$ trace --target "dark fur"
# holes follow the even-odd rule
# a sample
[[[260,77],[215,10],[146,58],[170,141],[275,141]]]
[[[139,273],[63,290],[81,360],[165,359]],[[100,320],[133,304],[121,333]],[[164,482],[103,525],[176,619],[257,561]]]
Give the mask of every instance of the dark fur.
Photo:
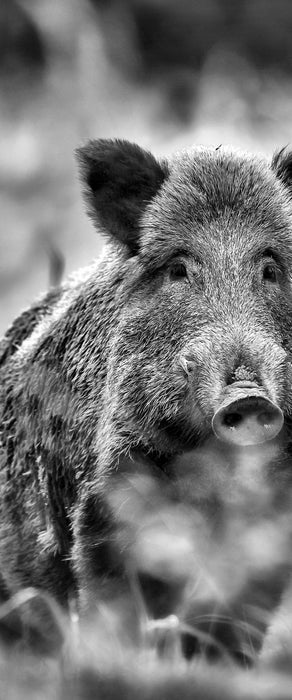
[[[132,455],[170,474],[175,456],[205,444],[211,433],[211,420],[224,386],[236,378],[254,378],[281,407],[285,416],[284,447],[279,459],[276,493],[291,487],[286,458],[290,454],[292,297],[289,276],[292,258],[291,156],[282,153],[274,158],[272,168],[263,160],[219,149],[194,149],[161,164],[136,146],[121,142],[93,142],[78,151],[88,202],[95,221],[102,226],[109,238],[103,258],[20,317],[2,340],[0,413],[1,437],[1,522],[0,555],[4,577],[11,591],[28,584],[48,589],[63,602],[78,590],[89,603],[104,586],[109,596],[111,580],[121,580],[124,559],[116,543],[116,521],[107,498],[119,467]],[[268,284],[262,280],[262,270],[267,259],[277,264],[277,284]],[[176,275],[175,260],[184,261],[188,277]],[[273,482],[273,467],[268,467],[267,479]],[[190,504],[197,506],[195,493],[189,494]]]
[[[127,245],[134,255],[137,251],[137,230],[140,217],[148,202],[154,197],[167,175],[167,168],[165,164],[159,164],[151,154],[142,150],[134,144],[119,140],[115,141],[100,140],[89,142],[86,147],[76,150],[82,176],[89,189],[86,193],[90,213],[95,222],[102,227],[104,231]]]

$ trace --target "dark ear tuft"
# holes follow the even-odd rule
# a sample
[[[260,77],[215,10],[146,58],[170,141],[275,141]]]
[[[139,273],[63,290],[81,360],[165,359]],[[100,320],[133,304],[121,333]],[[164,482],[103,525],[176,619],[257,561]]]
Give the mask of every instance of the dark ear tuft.
[[[89,208],[89,213],[97,224],[103,228],[106,233],[123,243],[127,244],[133,254],[137,252],[139,243],[139,220],[148,203],[157,193],[168,173],[166,164],[159,163],[152,154],[131,143],[121,140],[95,140],[76,150],[82,179],[85,184],[85,195]]]
[[[292,152],[286,150],[286,146],[279,151],[274,154],[272,161],[272,169],[275,171],[276,175],[281,181],[290,191],[292,195]]]

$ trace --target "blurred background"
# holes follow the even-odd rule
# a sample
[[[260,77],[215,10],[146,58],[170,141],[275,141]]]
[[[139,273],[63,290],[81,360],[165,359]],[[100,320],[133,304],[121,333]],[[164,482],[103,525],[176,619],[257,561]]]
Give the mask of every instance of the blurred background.
[[[97,256],[103,243],[84,214],[73,155],[74,148],[88,138],[119,137],[130,139],[160,155],[196,143],[220,145],[226,143],[267,154],[291,142],[292,92],[292,0],[143,0],[0,0],[0,335],[17,314],[41,292],[59,283],[63,276]]]

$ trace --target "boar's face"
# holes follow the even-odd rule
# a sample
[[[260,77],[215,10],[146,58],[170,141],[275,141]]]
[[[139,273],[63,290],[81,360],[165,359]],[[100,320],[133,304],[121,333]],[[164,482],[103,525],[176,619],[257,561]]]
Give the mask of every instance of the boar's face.
[[[218,437],[245,445],[272,439],[282,430],[283,414],[288,417],[292,409],[290,393],[291,371],[290,359],[291,345],[292,299],[290,272],[292,257],[292,208],[289,196],[291,157],[282,153],[275,157],[271,167],[264,161],[223,150],[197,149],[174,158],[171,162],[159,164],[151,155],[125,142],[94,142],[80,151],[84,174],[89,189],[88,200],[94,216],[118,245],[118,253],[126,264],[127,274],[119,289],[121,308],[119,324],[113,331],[107,382],[107,399],[123,432],[131,435],[132,444],[168,453],[196,445],[214,431]]]

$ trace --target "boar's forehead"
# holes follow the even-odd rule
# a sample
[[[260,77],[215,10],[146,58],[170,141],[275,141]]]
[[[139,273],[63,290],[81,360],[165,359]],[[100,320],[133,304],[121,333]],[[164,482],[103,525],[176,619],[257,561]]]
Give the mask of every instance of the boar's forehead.
[[[158,264],[177,250],[184,250],[191,255],[211,253],[220,242],[225,247],[236,242],[239,251],[255,253],[259,250],[271,247],[276,248],[289,258],[292,254],[292,203],[288,192],[272,171],[266,160],[219,150],[203,150],[181,155],[170,163],[169,176],[154,199],[147,208],[142,221],[141,257]]]

